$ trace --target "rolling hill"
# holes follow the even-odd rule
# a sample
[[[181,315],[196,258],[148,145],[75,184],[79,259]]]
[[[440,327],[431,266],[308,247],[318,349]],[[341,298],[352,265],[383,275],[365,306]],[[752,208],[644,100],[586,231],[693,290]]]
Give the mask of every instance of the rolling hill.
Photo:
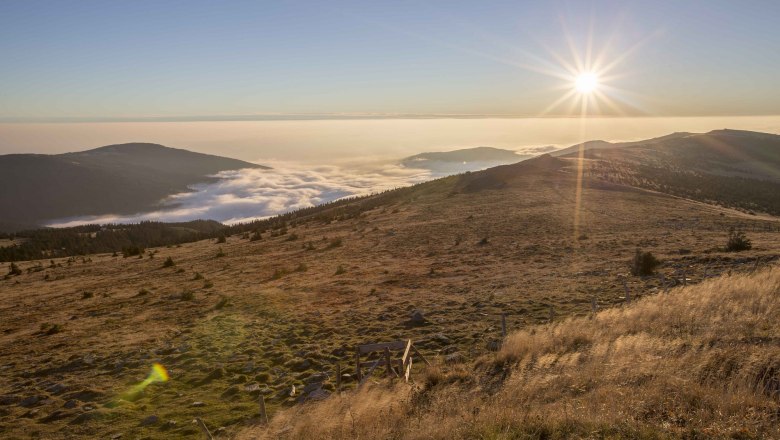
[[[774,357],[759,358],[779,336],[770,324],[776,298],[764,291],[752,302],[743,295],[717,296],[734,288],[709,282],[732,275],[739,292],[751,291],[751,280],[736,275],[776,265],[780,255],[780,224],[776,217],[760,216],[597,178],[590,172],[578,183],[577,159],[545,155],[527,161],[454,176],[361,198],[340,201],[218,231],[228,237],[147,249],[142,255],[125,258],[108,253],[16,263],[0,281],[0,436],[7,438],[194,438],[202,434],[191,421],[198,416],[221,437],[381,437],[386,431],[410,438],[490,436],[491,429],[550,433],[603,433],[603,437],[632,438],[645,432],[663,434],[648,438],[674,438],[715,425],[715,414],[728,414],[729,421],[715,432],[755,439],[771,431],[778,404],[760,391],[749,394],[743,383],[771,384],[780,368]],[[411,376],[420,387],[386,391],[387,381],[377,374],[365,389],[369,394],[356,393],[354,354],[356,344],[411,339],[434,367],[428,370],[417,359]],[[628,268],[638,247],[661,260],[657,276],[632,276]],[[516,419],[524,403],[556,412],[585,408],[578,418]],[[753,248],[737,254],[724,249],[731,227],[746,231]],[[477,431],[452,431],[453,420],[427,408],[452,408],[457,420],[470,413]],[[746,325],[709,328],[686,318],[690,315],[726,320],[744,316]],[[134,393],[156,363],[166,367],[171,378]],[[345,394],[325,400],[324,406],[296,406],[301,402],[335,394],[338,365]],[[271,428],[255,427],[259,396],[263,396],[272,420]],[[632,300],[651,298],[669,306],[627,308],[626,287]],[[692,362],[658,367],[667,348]],[[433,431],[416,431],[418,424],[392,411],[445,423],[426,423]],[[500,343],[502,313],[512,335],[501,352],[492,352]],[[721,389],[733,390],[734,405],[720,406]],[[750,366],[728,353],[757,353]],[[755,281],[763,290],[774,285],[775,275]],[[589,320],[593,303],[606,311],[594,321]],[[530,334],[539,338],[530,352],[523,345]],[[582,406],[589,402],[619,402],[614,406]],[[632,398],[645,390],[654,393],[642,401]],[[666,400],[676,385],[686,391]],[[635,344],[639,351],[614,351]],[[694,313],[715,307],[711,315]],[[632,408],[630,419],[620,408]],[[719,369],[724,358],[730,370]]]
[[[3,208],[0,217],[0,230],[19,230],[39,226],[50,220],[79,216],[109,214],[129,214],[153,208],[164,198],[173,194],[188,191],[189,186],[197,183],[214,181],[212,175],[222,171],[246,168],[258,168],[262,166],[243,161],[145,143],[133,143],[107,146],[87,151],[55,155],[17,154],[0,156],[0,204]]]
[[[476,147],[443,152],[427,152],[408,157],[400,161],[401,166],[412,168],[418,168],[430,170],[433,174],[438,176],[459,173],[467,171],[475,171],[499,165],[517,162],[530,157],[519,155],[514,151],[489,147]]]

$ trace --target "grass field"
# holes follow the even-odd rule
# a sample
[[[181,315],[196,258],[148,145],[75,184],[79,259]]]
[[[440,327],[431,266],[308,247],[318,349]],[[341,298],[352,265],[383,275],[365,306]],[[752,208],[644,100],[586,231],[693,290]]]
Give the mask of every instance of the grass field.
[[[406,198],[346,220],[323,223],[310,222],[263,234],[259,242],[232,235],[224,244],[206,241],[150,250],[141,258],[104,255],[18,263],[24,274],[0,280],[0,437],[7,438],[157,438],[192,438],[200,433],[192,418],[200,416],[219,437],[236,436],[256,419],[259,395],[264,396],[272,416],[298,402],[302,391],[319,385],[333,392],[337,363],[350,375],[355,344],[411,338],[426,356],[440,365],[448,354],[458,353],[464,365],[484,361],[489,346],[500,337],[500,313],[506,313],[509,330],[522,330],[572,317],[587,318],[594,298],[602,309],[625,303],[624,280],[633,297],[653,296],[661,290],[660,277],[631,277],[628,264],[637,248],[652,252],[663,261],[659,269],[674,293],[683,284],[699,284],[706,275],[721,277],[771,265],[779,256],[780,238],[775,217],[755,218],[736,211],[626,187],[592,182],[585,185],[577,212],[576,184],[572,174],[553,170],[519,175],[502,188],[490,189],[490,182],[477,181],[464,186],[460,176],[421,185]],[[721,251],[732,225],[746,230],[754,249],[737,254]],[[166,367],[171,380],[153,384],[134,396],[127,392],[146,378],[155,362]],[[413,310],[421,310],[428,322],[417,326],[409,320]],[[345,375],[345,388],[354,388],[354,382]],[[561,399],[548,402],[559,411]],[[465,365],[461,375],[473,374]],[[572,379],[572,386],[588,385]],[[163,267],[169,256],[174,265]],[[423,382],[423,371],[414,373]]]

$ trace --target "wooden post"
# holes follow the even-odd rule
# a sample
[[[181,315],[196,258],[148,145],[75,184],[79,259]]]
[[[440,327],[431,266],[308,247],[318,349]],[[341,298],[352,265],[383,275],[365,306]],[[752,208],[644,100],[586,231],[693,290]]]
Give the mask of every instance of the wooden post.
[[[687,278],[686,271],[683,267],[682,272],[682,278],[683,286],[687,286]]]
[[[342,375],[341,370],[340,363],[337,363],[336,368],[336,389],[337,393],[340,393],[341,389],[341,377]]]
[[[664,292],[666,292],[667,288],[666,284],[665,275],[661,272],[659,274],[661,285],[661,290]]]
[[[553,305],[550,305],[549,310],[549,321],[551,322],[553,320],[554,316],[554,310]]]
[[[264,398],[261,394],[259,399],[260,411],[260,416],[261,420],[264,424],[268,424],[268,420],[266,408],[264,400]]]
[[[506,313],[502,313],[501,317],[502,333],[502,338],[506,338],[507,334],[506,319]]]
[[[213,436],[212,435],[209,431],[204,422],[198,417],[196,417],[195,420],[201,429],[205,436],[207,440],[213,440]]]
[[[355,358],[356,364],[356,380],[360,383],[362,379],[362,374],[360,364],[360,353],[359,346],[356,350]]]
[[[384,354],[386,365],[386,374],[389,378],[393,375],[393,371],[391,361],[391,356],[389,348],[386,347],[384,350]]]
[[[598,307],[597,302],[595,297],[593,297],[591,301],[592,312],[594,315],[597,311]]]
[[[626,304],[630,304],[631,300],[630,291],[626,280],[623,280],[623,282],[625,293],[625,300]]]

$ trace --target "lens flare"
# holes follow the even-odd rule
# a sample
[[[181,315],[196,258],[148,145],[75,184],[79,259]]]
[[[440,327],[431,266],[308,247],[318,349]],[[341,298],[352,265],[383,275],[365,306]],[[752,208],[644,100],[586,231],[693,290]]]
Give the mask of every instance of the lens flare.
[[[142,392],[150,385],[154,383],[158,383],[167,382],[170,378],[168,373],[164,366],[158,363],[154,363],[150,372],[146,379],[133,387],[121,396],[122,399],[127,400],[132,400]]]

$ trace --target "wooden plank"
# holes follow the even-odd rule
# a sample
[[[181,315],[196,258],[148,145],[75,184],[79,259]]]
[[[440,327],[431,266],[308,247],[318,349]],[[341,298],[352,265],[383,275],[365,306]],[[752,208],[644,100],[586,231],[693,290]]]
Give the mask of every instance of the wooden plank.
[[[410,375],[411,370],[413,361],[412,357],[409,357],[405,372],[404,371],[405,381],[407,382],[409,381]]]
[[[412,346],[412,342],[411,339],[407,340],[407,341],[404,353],[401,359],[402,363],[402,367],[406,365],[406,361],[409,354]]]
[[[389,348],[385,348],[384,353],[385,360],[386,366],[386,375],[389,377],[393,375],[393,372],[391,362],[391,356]]]
[[[261,394],[259,399],[260,411],[260,417],[262,422],[267,425],[268,424],[268,420],[266,408],[264,400],[264,398]]]
[[[195,420],[201,429],[205,436],[207,440],[213,440],[213,436],[212,435],[209,431],[204,422],[198,417],[196,417]]]
[[[370,378],[378,364],[380,360],[377,360],[372,366],[369,370],[365,376],[361,381],[358,386],[358,389]]]
[[[417,355],[429,366],[431,365],[425,358],[416,348],[417,347],[412,346],[412,348]]]
[[[359,345],[357,349],[360,355],[380,351],[384,351],[386,348],[392,350],[400,350],[405,348],[406,341],[401,340],[397,341],[384,343],[367,344]]]
[[[361,365],[360,360],[360,353],[359,349],[356,349],[355,355],[356,369],[356,379],[359,383],[361,381],[362,377]]]

